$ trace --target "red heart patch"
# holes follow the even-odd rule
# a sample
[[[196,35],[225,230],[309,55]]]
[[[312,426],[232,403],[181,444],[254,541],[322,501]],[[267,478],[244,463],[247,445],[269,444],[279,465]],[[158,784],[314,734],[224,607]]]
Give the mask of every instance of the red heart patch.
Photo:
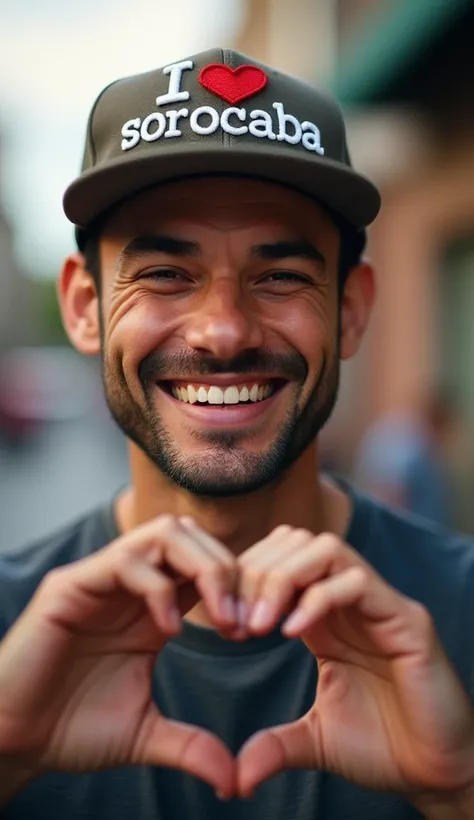
[[[199,81],[204,88],[229,103],[234,104],[258,93],[266,86],[268,79],[266,74],[260,69],[251,65],[242,65],[234,69],[226,65],[218,64],[211,64],[200,70]]]

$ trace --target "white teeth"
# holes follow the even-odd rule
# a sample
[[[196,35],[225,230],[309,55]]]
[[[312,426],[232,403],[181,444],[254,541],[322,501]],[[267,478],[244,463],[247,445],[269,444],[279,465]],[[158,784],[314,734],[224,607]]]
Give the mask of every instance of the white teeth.
[[[274,393],[272,385],[267,383],[266,385],[261,385],[255,384],[249,389],[246,385],[240,388],[235,385],[228,386],[224,389],[218,386],[213,385],[206,388],[202,385],[198,388],[191,384],[186,387],[171,385],[171,392],[174,398],[182,402],[194,404],[197,402],[206,403],[213,405],[234,405],[240,402],[246,402],[250,401],[254,403],[265,399]]]
[[[235,386],[227,387],[224,393],[224,404],[238,404],[240,399],[239,394],[239,389]]]
[[[224,404],[224,393],[222,389],[215,386],[211,386],[208,390],[207,400],[209,404]]]

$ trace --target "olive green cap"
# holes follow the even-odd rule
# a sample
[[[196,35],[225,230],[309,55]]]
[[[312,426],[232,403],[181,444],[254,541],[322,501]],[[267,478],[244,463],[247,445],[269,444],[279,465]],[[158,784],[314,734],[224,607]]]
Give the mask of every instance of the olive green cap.
[[[86,229],[100,216],[127,197],[150,186],[193,175],[221,174],[253,176],[289,186],[321,201],[357,229],[362,229],[374,220],[380,208],[380,195],[373,183],[352,168],[347,146],[345,128],[341,110],[333,98],[314,86],[259,63],[233,50],[212,49],[155,70],[115,81],[105,88],[94,103],[89,117],[82,171],[64,193],[64,211],[78,229]]]

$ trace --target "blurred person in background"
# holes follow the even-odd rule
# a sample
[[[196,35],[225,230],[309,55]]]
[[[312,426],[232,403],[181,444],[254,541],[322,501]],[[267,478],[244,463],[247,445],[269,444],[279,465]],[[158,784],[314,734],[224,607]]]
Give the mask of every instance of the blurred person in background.
[[[104,389],[111,414],[129,442],[131,487],[51,537],[0,556],[0,803],[4,820],[100,820],[203,818],[355,820],[450,820],[474,816],[474,647],[474,545],[468,540],[416,523],[320,473],[316,438],[333,411],[338,389],[340,360],[355,356],[369,319],[374,295],[374,272],[363,254],[366,226],[376,217],[380,203],[377,189],[351,167],[341,111],[327,94],[230,50],[215,49],[107,86],[95,103],[89,119],[82,172],[66,191],[63,207],[76,228],[78,250],[64,261],[58,290],[64,324],[74,346],[85,355],[102,355]]]
[[[359,487],[386,503],[424,517],[445,526],[454,526],[456,518],[455,509],[455,452],[458,446],[461,422],[457,403],[452,392],[440,388],[429,393],[418,412],[394,414],[379,419],[371,425],[363,438],[356,458],[355,479]]]

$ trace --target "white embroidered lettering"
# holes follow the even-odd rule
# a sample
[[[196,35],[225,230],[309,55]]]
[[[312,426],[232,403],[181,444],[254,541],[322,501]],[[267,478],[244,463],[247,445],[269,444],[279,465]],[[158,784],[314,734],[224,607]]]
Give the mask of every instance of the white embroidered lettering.
[[[143,121],[140,131],[140,135],[142,139],[148,142],[153,142],[159,139],[164,133],[166,126],[166,117],[160,112],[156,112],[147,116]],[[149,130],[149,126],[155,122],[158,126],[152,131]]]
[[[163,68],[163,74],[169,75],[169,83],[168,92],[156,98],[156,104],[161,105],[189,100],[190,96],[189,92],[180,90],[182,75],[183,71],[190,70],[194,68],[193,61],[189,60],[185,60],[177,63],[171,64]]]
[[[273,140],[277,139],[273,129],[272,119],[269,113],[263,110],[257,110],[250,111],[250,118],[252,121],[249,125],[249,133],[256,137],[263,138],[267,138]]]
[[[276,138],[280,141],[285,141],[291,144],[297,144],[301,141],[302,135],[302,128],[297,118],[289,114],[286,114],[282,103],[276,102],[273,103],[273,107],[277,112],[279,124],[279,132]],[[290,124],[294,130],[294,134],[289,134],[286,129],[287,124]]]
[[[245,134],[249,130],[247,126],[238,126],[232,125],[229,121],[229,116],[235,115],[241,122],[245,122],[246,116],[246,109],[234,107],[229,107],[222,112],[220,121],[222,129],[227,133],[236,136]]]
[[[178,120],[182,117],[187,117],[189,113],[188,108],[184,108],[179,110],[170,110],[165,113],[165,115],[169,120],[169,126],[168,130],[164,134],[164,138],[177,137],[182,135],[181,130],[177,126]]]
[[[324,149],[321,145],[321,135],[320,131],[314,123],[308,121],[304,121],[301,126],[303,131],[302,142],[303,146],[308,150],[317,152],[321,155],[324,155]]]
[[[140,140],[140,134],[139,130],[141,122],[139,117],[129,120],[124,124],[121,133],[124,138],[121,143],[122,150],[128,150],[136,146]]]
[[[292,145],[301,145],[305,150],[323,155],[325,151],[321,143],[321,134],[319,128],[313,123],[309,121],[300,122],[296,116],[286,113],[282,103],[276,101],[272,106],[277,116],[277,124],[268,111],[257,109],[250,111],[242,107],[228,106],[221,112],[209,105],[200,106],[190,113],[188,108],[174,109],[164,112],[156,111],[148,115],[143,121],[139,118],[130,119],[123,125],[121,133],[123,138],[121,143],[122,151],[133,149],[142,140],[152,143],[164,138],[182,137],[179,120],[189,117],[189,128],[198,136],[207,136],[216,132],[219,127],[225,132],[233,136],[241,136],[248,134],[261,139],[285,141]],[[188,68],[187,64],[179,63],[172,66],[169,72],[172,78],[176,66],[182,71]],[[179,94],[179,78],[169,82],[171,90]]]
[[[193,111],[190,117],[190,128],[196,133],[200,135],[208,135],[215,132],[219,126],[219,114],[217,110],[210,106],[201,106]],[[209,125],[205,126],[200,125],[198,121],[201,116],[206,115],[211,116],[211,121]]]

